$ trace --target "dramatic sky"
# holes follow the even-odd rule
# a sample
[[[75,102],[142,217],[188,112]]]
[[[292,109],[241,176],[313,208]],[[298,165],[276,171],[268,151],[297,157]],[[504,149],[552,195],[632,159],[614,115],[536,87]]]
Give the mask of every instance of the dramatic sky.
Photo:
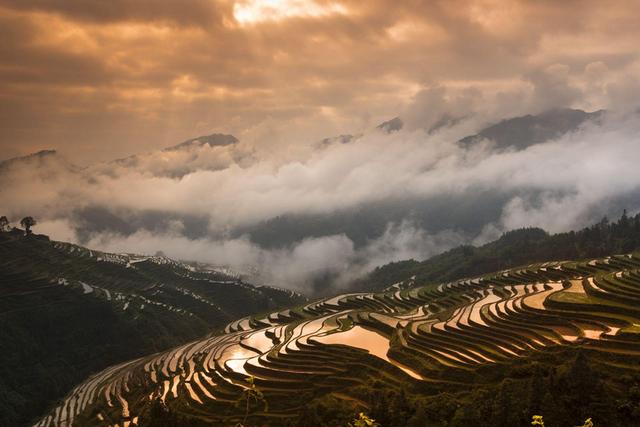
[[[529,111],[562,104],[592,109],[627,102],[628,91],[610,85],[623,85],[638,73],[639,1],[543,0],[519,1],[503,0],[369,0],[365,1],[299,0],[0,0],[0,159],[53,147],[80,164],[143,152],[213,131],[231,133],[244,140],[271,145],[358,131],[401,113],[419,92],[437,87],[448,89],[446,97],[457,108],[484,103],[483,94],[490,93],[501,100],[499,107],[508,112]],[[444,106],[438,95],[427,95],[428,111],[417,110],[416,120],[427,121]],[[533,97],[523,107],[523,93]]]
[[[306,0],[0,0],[0,214],[17,223],[24,214],[37,217],[39,232],[97,249],[151,253],[161,250],[173,257],[210,262],[243,270],[258,269],[260,281],[307,291],[313,286],[341,285],[383,263],[410,258],[422,259],[462,243],[482,244],[515,227],[540,226],[553,233],[584,227],[606,215],[640,211],[640,52],[640,1],[379,0],[353,1]],[[487,137],[467,146],[456,142],[502,120],[528,114],[539,115],[534,128],[565,129],[526,143],[516,129],[506,147]],[[607,111],[579,125],[565,126],[572,116],[565,108]],[[197,143],[166,149],[188,139],[215,133],[233,134],[237,138],[214,136],[211,145]],[[398,115],[405,125],[397,132],[384,132],[375,126]],[[1,162],[46,149],[58,152]]]

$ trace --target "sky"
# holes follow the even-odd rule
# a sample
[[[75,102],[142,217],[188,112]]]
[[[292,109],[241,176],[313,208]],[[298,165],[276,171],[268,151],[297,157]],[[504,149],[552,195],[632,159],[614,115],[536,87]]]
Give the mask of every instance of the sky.
[[[427,104],[405,115],[419,124],[434,120],[447,109],[474,108],[486,102],[487,93],[498,100],[496,116],[569,105],[592,110],[630,102],[628,89],[640,69],[637,46],[640,5],[637,1],[515,1],[501,0],[457,1],[379,0],[361,1],[297,0],[239,1],[191,0],[0,0],[0,144],[2,160],[44,149],[56,149],[78,164],[85,165],[169,146],[186,139],[215,132],[229,133],[272,151],[274,147],[285,147],[278,155],[285,156],[294,145],[338,134],[358,132],[409,110],[413,102]],[[532,98],[523,106],[524,96]]]
[[[39,220],[35,231],[96,249],[154,254],[158,250],[172,257],[229,266],[261,282],[309,293],[347,287],[350,281],[387,262],[429,257],[460,244],[483,244],[512,229],[535,226],[554,233],[581,228],[608,216],[640,212],[640,56],[639,1],[468,1],[178,0],[0,0],[0,213],[15,223],[28,214]],[[456,142],[502,120],[525,115],[561,116],[565,108],[607,112],[574,128],[531,145],[502,148],[486,138],[468,146]],[[215,143],[175,146],[183,141],[215,133],[235,135],[211,137]],[[404,122],[401,129],[390,133],[376,126],[397,116]],[[27,155],[52,148],[56,153]]]

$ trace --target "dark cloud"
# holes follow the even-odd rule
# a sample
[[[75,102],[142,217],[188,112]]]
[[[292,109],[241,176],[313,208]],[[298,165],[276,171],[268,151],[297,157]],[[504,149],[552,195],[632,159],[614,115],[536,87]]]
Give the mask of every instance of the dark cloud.
[[[3,0],[1,4],[5,7],[21,11],[53,13],[72,19],[94,23],[109,23],[125,21],[137,21],[141,22],[158,21],[170,22],[183,25],[194,25],[211,26],[220,22],[224,4],[217,4],[209,0],[182,0],[178,2],[171,0],[65,0]]]
[[[0,0],[0,108],[3,128],[0,143],[7,157],[53,147],[84,163],[156,149],[197,135],[223,131],[260,144],[286,144],[316,141],[333,134],[356,132],[406,111],[410,104],[423,102],[422,120],[429,121],[431,116],[465,114],[464,102],[489,103],[497,118],[505,111],[523,113],[552,107],[573,106],[595,109],[609,106],[608,87],[619,104],[626,104],[624,92],[611,85],[625,74],[633,75],[638,63],[636,17],[640,12],[637,2],[621,0],[605,4],[594,1],[543,2],[496,0],[455,1],[282,1],[287,17],[256,16],[252,22],[238,22],[233,9],[258,4],[254,0],[117,1]],[[424,94],[435,87],[446,88],[444,99],[425,99]],[[603,63],[597,88],[592,83],[594,63]],[[308,132],[282,130],[292,123]],[[535,94],[526,106],[520,102],[522,95]]]

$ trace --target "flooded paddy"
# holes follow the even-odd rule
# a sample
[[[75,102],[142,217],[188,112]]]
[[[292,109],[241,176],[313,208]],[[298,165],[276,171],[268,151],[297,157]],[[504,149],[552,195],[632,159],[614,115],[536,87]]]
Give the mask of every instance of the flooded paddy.
[[[315,341],[325,344],[340,344],[362,349],[366,350],[371,354],[384,360],[400,368],[406,373],[416,379],[422,379],[420,375],[408,368],[388,358],[387,354],[390,347],[388,338],[378,333],[360,326],[356,326],[346,331],[313,337]]]

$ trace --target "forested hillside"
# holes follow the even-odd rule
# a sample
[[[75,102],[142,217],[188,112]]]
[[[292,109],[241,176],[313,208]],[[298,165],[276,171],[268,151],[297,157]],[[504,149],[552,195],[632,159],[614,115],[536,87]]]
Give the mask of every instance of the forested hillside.
[[[366,277],[354,284],[355,289],[377,290],[408,279],[415,276],[414,283],[424,283],[453,280],[538,262],[573,259],[583,259],[599,257],[614,253],[627,253],[640,248],[640,214],[630,217],[625,213],[617,222],[610,222],[605,218],[600,222],[584,229],[551,235],[538,228],[520,229],[505,233],[500,239],[478,247],[468,245],[458,247],[424,261],[409,260],[391,263],[376,269]]]
[[[257,314],[233,322],[220,334],[109,368],[78,385],[61,404],[40,420],[36,427],[56,427],[72,421],[74,426],[116,425],[157,426],[320,426],[343,427],[360,412],[365,412],[385,427],[425,426],[486,427],[529,426],[533,415],[543,415],[548,426],[571,427],[591,418],[596,426],[628,426],[640,424],[640,403],[638,363],[640,352],[640,252],[579,261],[562,261],[534,264],[468,279],[399,289],[397,285],[382,292],[345,294],[270,313]]]
[[[25,425],[87,376],[114,363],[153,353],[192,340],[219,329],[231,320],[253,313],[290,305],[304,300],[299,294],[267,287],[256,287],[214,270],[178,262],[167,258],[104,253],[65,243],[48,241],[45,236],[0,233],[0,338],[3,347],[0,353],[0,426],[15,426]]]

